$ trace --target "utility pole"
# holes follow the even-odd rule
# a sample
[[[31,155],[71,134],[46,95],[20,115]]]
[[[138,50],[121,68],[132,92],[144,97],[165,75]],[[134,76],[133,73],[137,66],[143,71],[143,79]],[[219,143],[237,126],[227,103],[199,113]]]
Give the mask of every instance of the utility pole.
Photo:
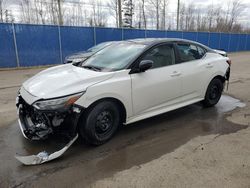
[[[121,4],[121,0],[118,0],[118,8],[119,22],[119,26],[121,29],[122,25],[122,15]]]
[[[177,30],[179,30],[179,19],[180,5],[180,0],[178,0],[177,11]]]
[[[59,15],[59,25],[63,25],[63,22],[61,10],[61,0],[57,0],[58,4],[58,9],[59,13],[58,17]]]

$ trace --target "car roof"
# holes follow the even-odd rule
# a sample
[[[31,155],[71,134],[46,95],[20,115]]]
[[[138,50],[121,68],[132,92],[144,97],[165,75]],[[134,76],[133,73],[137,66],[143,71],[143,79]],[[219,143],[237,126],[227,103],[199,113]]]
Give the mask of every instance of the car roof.
[[[207,49],[207,50],[211,50],[210,48],[200,43],[193,41],[185,39],[177,38],[138,38],[136,39],[130,39],[125,41],[127,41],[136,43],[140,44],[149,45],[155,45],[159,43],[168,42],[185,42],[190,43],[197,44]]]

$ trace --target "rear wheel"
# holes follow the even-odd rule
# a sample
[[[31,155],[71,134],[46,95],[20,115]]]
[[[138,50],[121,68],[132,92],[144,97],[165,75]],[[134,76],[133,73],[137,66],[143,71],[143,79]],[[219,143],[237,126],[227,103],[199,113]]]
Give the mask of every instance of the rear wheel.
[[[117,106],[114,102],[110,101],[103,101],[98,103],[89,109],[82,119],[80,126],[80,133],[83,138],[90,144],[95,145],[100,145],[106,142],[113,137],[118,128],[120,123],[120,119],[119,110]]]
[[[220,79],[216,78],[214,78],[210,83],[208,86],[203,104],[206,107],[210,107],[216,105],[220,99],[222,94],[223,88],[223,83]]]

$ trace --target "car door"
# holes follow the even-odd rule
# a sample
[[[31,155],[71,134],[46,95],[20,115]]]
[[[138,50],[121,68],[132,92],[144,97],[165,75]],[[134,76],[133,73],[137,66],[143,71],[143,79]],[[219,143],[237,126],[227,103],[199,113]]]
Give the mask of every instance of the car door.
[[[206,58],[206,49],[200,46],[195,44],[182,42],[183,43],[177,43],[176,46],[180,59],[180,65],[179,69],[182,73],[182,101],[185,102],[185,101],[198,100],[202,98],[202,94],[204,93],[204,86],[208,79],[208,77],[211,73],[213,66],[210,61]]]
[[[137,73],[131,74],[132,90],[133,114],[136,116],[141,114],[148,113],[162,109],[166,108],[166,107],[180,102],[181,92],[181,78],[180,80],[181,73],[178,69],[178,65],[176,65],[176,59],[175,52],[173,44],[164,44],[153,47],[149,50],[139,59],[138,63],[143,60],[152,60],[153,64],[152,68],[144,72]]]

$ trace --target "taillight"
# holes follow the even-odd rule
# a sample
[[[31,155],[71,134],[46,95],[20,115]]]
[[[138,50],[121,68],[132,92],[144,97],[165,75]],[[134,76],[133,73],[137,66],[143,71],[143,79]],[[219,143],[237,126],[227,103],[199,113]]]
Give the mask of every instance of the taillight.
[[[232,63],[232,61],[231,60],[227,60],[226,62],[227,62],[230,67]]]

